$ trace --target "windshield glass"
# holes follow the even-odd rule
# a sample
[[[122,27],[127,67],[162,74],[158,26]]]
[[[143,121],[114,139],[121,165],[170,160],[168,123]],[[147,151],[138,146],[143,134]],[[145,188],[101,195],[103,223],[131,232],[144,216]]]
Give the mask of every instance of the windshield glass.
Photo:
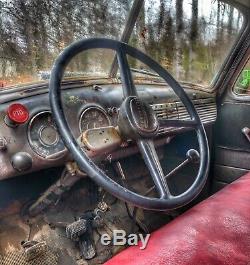
[[[120,39],[129,12],[133,2],[132,0],[55,0],[51,1],[43,0],[38,1],[20,0],[0,0],[0,36],[1,40],[0,47],[0,87],[5,88],[11,85],[18,85],[24,83],[48,79],[50,75],[51,68],[55,59],[64,48],[76,40],[91,37],[106,37],[116,39]],[[138,48],[151,56],[173,74],[177,80],[206,85],[209,84],[218,71],[237,36],[240,30],[243,19],[237,10],[226,4],[212,0],[146,0],[133,31],[129,44]],[[65,77],[97,76],[108,76],[114,55],[113,51],[103,50],[93,50],[76,56],[67,69]],[[132,60],[132,68],[146,69],[145,67]]]
[[[220,1],[210,0],[177,0],[173,1],[157,0],[145,0],[144,8],[142,9],[134,32],[130,40],[130,44],[140,49],[152,57],[171,73],[177,80],[201,85],[208,87],[213,79],[215,77],[232,47],[241,29],[243,21],[243,17],[239,11],[233,7]],[[136,68],[145,68],[136,61],[132,65]]]
[[[104,36],[108,38],[119,39],[125,24],[126,18],[130,9],[130,1],[118,0],[75,0],[71,1],[65,0],[54,0],[50,1],[46,0],[33,1],[25,0],[0,0],[0,74],[0,81],[3,86],[20,84],[21,83],[32,82],[49,77],[49,74],[54,61],[62,50],[74,41],[84,38]],[[100,51],[77,56],[68,68],[65,76],[83,75],[88,75],[88,73],[98,75],[107,73],[110,66],[106,65],[100,57]],[[102,54],[102,58],[110,58],[110,51],[105,51],[106,54]],[[89,63],[91,68],[86,69]],[[92,67],[95,60],[96,66]]]

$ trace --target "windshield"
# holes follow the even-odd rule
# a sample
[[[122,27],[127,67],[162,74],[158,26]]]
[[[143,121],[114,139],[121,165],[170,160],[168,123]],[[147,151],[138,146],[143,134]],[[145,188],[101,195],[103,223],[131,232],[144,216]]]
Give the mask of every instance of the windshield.
[[[0,36],[1,40],[0,47],[0,85],[3,89],[11,85],[18,85],[24,83],[49,79],[51,68],[55,59],[64,48],[76,40],[91,37],[106,37],[120,40],[132,4],[132,0],[75,0],[71,1],[61,0],[48,1],[44,0],[37,1],[21,0],[0,0]],[[231,6],[212,0],[146,0],[141,10],[130,39],[129,44],[143,50],[147,54],[151,56],[173,74],[176,80],[208,85],[217,73],[239,32],[242,24],[242,15]],[[75,57],[67,69],[65,76],[70,77],[108,76],[115,55],[112,51],[104,50],[91,50]],[[150,70],[132,59],[131,67],[144,70]]]
[[[145,4],[138,19],[137,25],[130,40],[130,44],[142,50],[153,58],[165,68],[179,81],[188,82],[201,85],[208,88],[211,82],[218,72],[226,57],[229,53],[241,29],[243,21],[243,17],[239,11],[232,6],[219,1],[211,0],[178,0],[174,1],[154,0],[145,0]],[[138,68],[145,68],[139,62],[133,62],[133,67]]]
[[[108,38],[119,39],[125,24],[126,18],[130,9],[130,1],[116,0],[75,0],[71,1],[63,0],[54,0],[50,1],[44,0],[35,1],[23,0],[0,0],[0,63],[0,78],[3,87],[9,84],[14,84],[32,82],[49,77],[49,73],[54,61],[62,50],[74,41],[84,38],[104,36]],[[100,60],[99,51],[88,55],[81,55],[73,61],[67,70],[66,76],[71,76],[91,73],[97,75],[106,73],[108,65],[98,66],[104,60]],[[92,64],[96,60],[96,66],[86,70],[88,64]]]

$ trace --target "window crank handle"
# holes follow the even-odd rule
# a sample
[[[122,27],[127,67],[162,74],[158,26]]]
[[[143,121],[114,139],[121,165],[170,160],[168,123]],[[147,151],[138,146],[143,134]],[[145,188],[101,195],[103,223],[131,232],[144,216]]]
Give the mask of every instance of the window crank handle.
[[[244,127],[242,130],[243,135],[244,134],[250,144],[250,129],[248,127]]]

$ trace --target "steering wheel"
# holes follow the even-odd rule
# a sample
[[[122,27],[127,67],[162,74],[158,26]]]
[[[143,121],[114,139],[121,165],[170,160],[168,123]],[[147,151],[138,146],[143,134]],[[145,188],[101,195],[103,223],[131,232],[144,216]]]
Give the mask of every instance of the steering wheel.
[[[207,178],[209,165],[209,150],[206,132],[198,114],[193,104],[182,87],[167,71],[151,58],[140,51],[122,42],[104,38],[94,38],[92,39],[81,40],[72,44],[65,49],[56,60],[53,67],[49,84],[50,90],[49,94],[52,113],[61,136],[66,146],[81,170],[85,172],[93,181],[118,198],[141,208],[161,211],[174,209],[183,206],[195,198],[200,192],[205,184]],[[136,142],[140,152],[143,158],[155,185],[158,197],[151,197],[137,193],[124,187],[112,179],[102,170],[98,166],[87,154],[81,147],[73,135],[66,120],[61,99],[61,83],[65,69],[73,57],[79,53],[87,50],[101,48],[114,50],[117,56],[124,98],[119,110],[118,127],[119,132],[125,140],[130,139]],[[193,128],[196,132],[199,144],[200,160],[199,169],[196,177],[193,183],[186,191],[181,194],[176,196],[172,195],[170,191],[155,149],[153,140],[156,136],[160,126],[163,127],[186,127]],[[165,80],[174,91],[186,108],[191,118],[190,120],[172,120],[164,119],[159,120],[150,105],[141,99],[135,87],[127,59],[127,55],[137,59],[149,67]]]

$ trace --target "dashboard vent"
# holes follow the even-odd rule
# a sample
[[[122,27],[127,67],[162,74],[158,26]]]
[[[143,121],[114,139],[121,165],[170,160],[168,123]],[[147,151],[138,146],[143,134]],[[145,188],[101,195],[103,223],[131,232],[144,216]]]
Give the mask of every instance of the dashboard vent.
[[[153,110],[156,112],[158,118],[173,119],[185,120],[189,120],[191,119],[183,103],[179,102],[175,102],[173,103],[168,103],[156,104],[152,105]],[[205,124],[215,122],[215,121],[217,117],[217,112],[216,103],[214,98],[206,98],[204,99],[200,99],[194,100],[192,101],[200,117],[202,122]],[[160,128],[159,133],[160,134],[176,130],[180,129],[179,128],[169,127],[167,128]]]

